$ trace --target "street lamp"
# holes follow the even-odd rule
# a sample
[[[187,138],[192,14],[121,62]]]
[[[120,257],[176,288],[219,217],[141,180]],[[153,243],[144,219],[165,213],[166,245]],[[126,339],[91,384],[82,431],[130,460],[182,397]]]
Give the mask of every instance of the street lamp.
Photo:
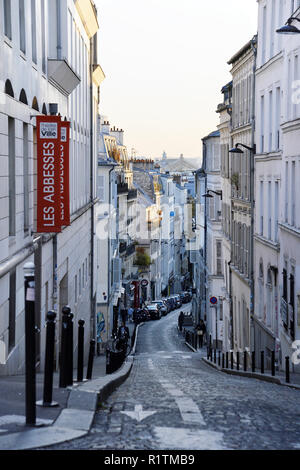
[[[276,30],[277,33],[282,34],[295,34],[300,33],[300,31],[296,26],[292,25],[292,23],[294,20],[300,22],[300,19],[296,17],[290,17],[284,26]]]
[[[223,192],[221,191],[207,190],[207,193],[201,197],[209,198],[213,198],[213,196],[209,193],[214,193],[215,195],[220,196],[220,197],[222,201]]]
[[[250,151],[254,153],[255,155],[256,151],[256,147],[254,144],[254,147],[250,147],[246,145],[241,143],[237,143],[235,147],[230,150],[229,149],[229,153],[239,154],[243,154],[245,152],[239,148],[241,146]]]

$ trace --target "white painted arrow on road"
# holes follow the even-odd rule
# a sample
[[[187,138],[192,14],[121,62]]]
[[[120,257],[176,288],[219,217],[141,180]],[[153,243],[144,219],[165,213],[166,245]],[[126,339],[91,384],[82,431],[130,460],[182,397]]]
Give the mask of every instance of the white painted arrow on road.
[[[136,405],[134,411],[122,411],[120,412],[139,422],[156,413],[156,411],[143,411],[143,409],[142,405]]]

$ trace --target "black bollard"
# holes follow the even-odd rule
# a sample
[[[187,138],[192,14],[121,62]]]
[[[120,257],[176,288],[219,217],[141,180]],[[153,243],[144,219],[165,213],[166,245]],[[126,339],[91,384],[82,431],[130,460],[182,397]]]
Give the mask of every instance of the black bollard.
[[[73,319],[74,315],[70,312],[68,316],[68,330],[67,328],[68,334],[68,338],[67,342],[68,346],[67,357],[68,358],[67,363],[68,363],[67,370],[67,385],[72,387],[73,383],[73,332]]]
[[[230,368],[229,367],[229,354],[227,350],[226,355],[226,369]]]
[[[221,351],[219,351],[218,358],[218,365],[221,366]]]
[[[222,354],[222,366],[223,370],[225,366],[225,356],[223,352]]]
[[[237,352],[237,371],[239,371],[240,359],[240,354],[238,350]]]
[[[78,347],[77,368],[77,381],[82,383],[83,379],[84,359],[84,327],[85,321],[83,320],[79,320],[78,323]]]
[[[286,383],[290,383],[290,360],[289,356],[286,356]]]
[[[207,360],[211,359],[210,358],[210,353],[208,345],[207,347]]]
[[[53,392],[53,383],[54,361],[54,356],[55,334],[55,325],[56,313],[53,311],[49,311],[47,315],[46,334],[46,343],[45,360],[44,383],[43,400],[38,402],[37,401],[37,405],[45,407],[53,407],[58,406],[58,403],[52,400]]]
[[[35,287],[34,264],[29,262],[24,265],[24,282],[25,304],[25,395],[26,421],[26,425],[31,426],[35,426],[36,422],[36,372],[35,368],[36,358],[36,349],[35,347],[36,343],[35,314]]]
[[[231,368],[233,371],[234,367],[234,362],[233,355],[233,351],[231,351]]]
[[[246,373],[247,369],[247,351],[244,351],[244,370]]]
[[[92,378],[92,374],[93,364],[95,352],[95,341],[93,338],[90,342],[90,346],[89,355],[87,373],[87,377],[86,375],[87,380],[91,380]]]
[[[264,351],[261,351],[261,374],[264,374]]]
[[[271,354],[271,362],[272,376],[275,376],[275,351],[273,350]]]
[[[214,362],[216,365],[216,349],[214,349]]]
[[[67,358],[68,352],[68,318],[70,311],[70,307],[63,307],[62,312],[62,320],[61,335],[60,358],[60,369],[59,388],[63,388],[67,387],[68,377],[67,378],[68,356]]]
[[[255,351],[252,351],[252,373],[255,373]]]

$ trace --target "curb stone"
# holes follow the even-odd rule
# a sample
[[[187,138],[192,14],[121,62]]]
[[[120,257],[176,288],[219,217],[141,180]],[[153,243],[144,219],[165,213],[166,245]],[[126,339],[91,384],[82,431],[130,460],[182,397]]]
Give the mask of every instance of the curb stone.
[[[205,358],[201,359],[209,366],[214,368],[220,372],[221,372],[225,373],[229,375],[233,375],[242,377],[251,378],[257,379],[262,381],[274,383],[278,385],[285,386],[291,388],[300,390],[300,386],[296,384],[291,384],[286,383],[283,381],[278,377],[274,377],[266,374],[247,372],[243,371],[239,371],[231,369],[225,369]]]
[[[114,373],[107,376],[92,380],[81,385],[77,385],[71,389],[66,408],[64,408],[51,426],[0,436],[0,450],[23,450],[36,449],[66,442],[86,436],[90,430],[94,419],[95,414],[98,408],[99,400],[103,403],[111,394],[118,387],[126,380],[130,373],[133,365],[139,327],[143,326],[144,322],[136,326],[135,342],[130,355],[126,359],[122,367]]]

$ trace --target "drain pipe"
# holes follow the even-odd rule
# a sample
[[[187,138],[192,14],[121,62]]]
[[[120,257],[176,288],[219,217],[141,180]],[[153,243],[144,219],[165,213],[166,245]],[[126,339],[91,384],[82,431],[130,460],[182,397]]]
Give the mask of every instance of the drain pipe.
[[[61,60],[62,53],[61,34],[61,2],[60,0],[56,0],[56,15],[57,19],[56,23],[57,29],[57,59],[60,60]]]

